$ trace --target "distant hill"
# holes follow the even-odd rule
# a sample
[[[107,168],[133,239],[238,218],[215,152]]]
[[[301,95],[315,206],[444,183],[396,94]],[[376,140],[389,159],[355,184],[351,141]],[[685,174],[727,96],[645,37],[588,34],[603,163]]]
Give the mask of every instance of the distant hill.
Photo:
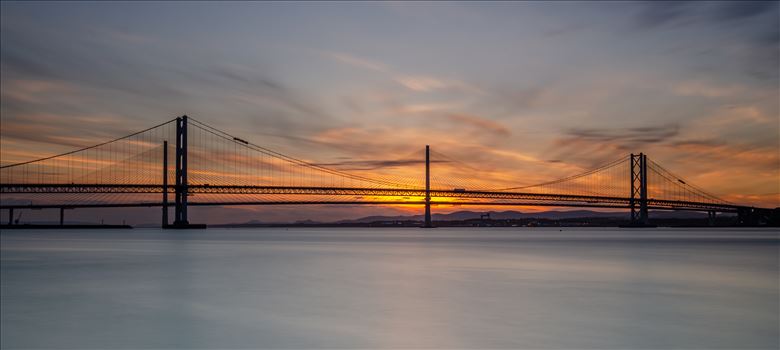
[[[557,211],[530,212],[526,213],[512,210],[507,211],[460,211],[443,214],[432,214],[433,221],[459,221],[471,219],[479,219],[481,215],[489,213],[492,220],[522,219],[548,219],[553,220],[587,218],[611,218],[628,220],[629,212],[603,212],[587,210]],[[376,222],[403,221],[424,221],[423,215],[400,215],[398,216],[368,216],[355,219],[340,220],[331,222],[308,220],[295,221],[294,224],[310,225],[315,224],[362,224]],[[650,213],[651,218],[662,219],[674,218],[687,219],[694,219],[707,218],[707,214],[695,212],[654,211]],[[229,225],[249,225],[282,224],[284,222],[251,220],[243,223],[235,223]]]
[[[445,214],[434,214],[430,217],[435,221],[456,221],[472,219],[479,219],[481,215],[489,213],[491,219],[496,220],[521,219],[548,219],[553,220],[568,219],[591,218],[605,218],[628,219],[628,212],[605,212],[589,210],[575,210],[565,211],[555,210],[525,213],[513,210],[499,211],[475,211],[463,210]],[[375,215],[360,218],[335,221],[326,223],[344,224],[368,223],[382,221],[421,221],[424,219],[423,215],[399,215],[391,216]],[[708,214],[695,212],[654,211],[649,213],[651,218],[664,219],[672,218],[687,219],[695,219],[706,218]],[[295,222],[308,224],[315,223],[324,223],[309,220]],[[256,220],[251,220],[248,224],[258,224],[262,222]]]
[[[626,213],[620,213],[600,212],[585,210],[563,211],[548,211],[531,213],[527,213],[511,211],[491,211],[487,212],[467,211],[460,211],[444,214],[433,214],[431,218],[435,221],[453,221],[473,219],[477,219],[484,214],[489,213],[491,219],[497,220],[539,218],[542,219],[560,219],[590,217],[598,217],[621,218],[626,216]],[[420,221],[424,219],[423,215],[410,215],[406,216],[370,216],[356,219],[336,221],[336,223],[364,223],[380,221],[403,221],[407,220]]]

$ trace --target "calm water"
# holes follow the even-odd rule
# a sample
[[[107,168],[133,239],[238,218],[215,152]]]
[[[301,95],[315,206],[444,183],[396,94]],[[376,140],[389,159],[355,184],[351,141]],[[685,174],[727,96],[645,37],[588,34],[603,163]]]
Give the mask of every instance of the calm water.
[[[406,229],[211,229],[204,231],[117,230],[113,231],[5,231],[1,236],[1,348],[515,348],[645,348],[778,348],[778,263],[779,234],[768,230],[729,230],[509,229]]]

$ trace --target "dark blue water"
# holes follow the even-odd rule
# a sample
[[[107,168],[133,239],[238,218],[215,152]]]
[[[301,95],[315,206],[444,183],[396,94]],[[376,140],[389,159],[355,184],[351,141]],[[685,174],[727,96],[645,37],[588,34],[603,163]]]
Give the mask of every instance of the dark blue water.
[[[559,349],[778,348],[778,287],[780,239],[775,231],[755,230],[485,229],[272,229],[211,229],[203,231],[120,230],[112,231],[7,231],[0,234],[1,286],[0,341],[3,348],[498,348]]]

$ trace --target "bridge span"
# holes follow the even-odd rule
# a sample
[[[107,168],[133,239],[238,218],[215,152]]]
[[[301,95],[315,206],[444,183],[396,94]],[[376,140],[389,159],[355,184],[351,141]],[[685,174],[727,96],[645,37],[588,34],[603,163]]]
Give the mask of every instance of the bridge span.
[[[66,209],[91,208],[162,207],[162,227],[189,228],[187,206],[286,205],[418,205],[425,209],[424,227],[431,227],[431,205],[495,206],[544,206],[625,209],[631,212],[631,224],[638,226],[649,225],[648,210],[683,210],[708,212],[713,218],[716,213],[735,213],[742,225],[774,224],[771,210],[730,203],[691,184],[652,161],[644,154],[631,154],[590,170],[564,178],[532,185],[491,188],[476,179],[475,169],[425,147],[424,159],[399,162],[421,170],[417,176],[385,174],[378,175],[355,171],[347,171],[288,156],[226,133],[188,117],[184,116],[142,131],[97,145],[50,157],[1,166],[0,171],[0,208],[9,211],[9,225],[13,224],[13,210],[59,208],[61,224]],[[168,219],[169,207],[174,211],[173,224]]]

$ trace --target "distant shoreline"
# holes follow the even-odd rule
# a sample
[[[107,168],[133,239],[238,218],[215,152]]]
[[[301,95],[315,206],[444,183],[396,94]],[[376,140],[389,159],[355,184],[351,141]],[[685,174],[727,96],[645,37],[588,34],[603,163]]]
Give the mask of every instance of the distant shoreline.
[[[94,224],[96,225],[82,224],[59,225],[55,224],[19,224],[15,225],[0,225],[0,229],[131,229],[134,227],[130,225],[116,225]]]
[[[434,227],[621,227],[629,224],[629,220],[602,218],[579,218],[577,219],[568,219],[554,220],[550,219],[484,220],[477,219],[469,220],[433,221]],[[248,228],[279,227],[327,227],[331,228],[346,227],[369,227],[373,228],[390,227],[405,227],[414,228],[423,226],[423,221],[398,221],[352,222],[346,223],[255,223],[233,224],[219,224],[207,225],[211,228]],[[736,227],[734,220],[729,217],[717,218],[715,225],[710,225],[707,219],[660,219],[652,223],[658,226],[677,227]]]

